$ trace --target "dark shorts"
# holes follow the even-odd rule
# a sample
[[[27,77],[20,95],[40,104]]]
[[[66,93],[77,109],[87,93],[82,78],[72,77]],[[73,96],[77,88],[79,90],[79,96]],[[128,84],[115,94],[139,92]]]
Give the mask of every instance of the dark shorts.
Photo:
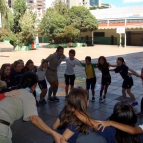
[[[68,85],[74,86],[75,77],[75,73],[74,75],[66,75],[65,73],[64,77],[65,75],[65,84]]]
[[[87,90],[92,89],[94,89],[96,84],[96,76],[95,78],[87,79],[86,80],[86,88]]]
[[[133,79],[131,78],[127,78],[129,79],[126,79],[123,81],[122,88],[126,89],[130,89],[133,85]]]
[[[110,75],[108,76],[102,76],[101,84],[104,85],[110,85],[111,83],[111,76]]]
[[[38,81],[38,84],[41,90],[43,89],[47,89],[47,84],[45,79],[41,81]]]

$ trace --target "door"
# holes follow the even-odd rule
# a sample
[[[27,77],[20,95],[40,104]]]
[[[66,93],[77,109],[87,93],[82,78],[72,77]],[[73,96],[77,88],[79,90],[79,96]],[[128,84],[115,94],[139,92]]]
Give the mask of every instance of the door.
[[[114,36],[112,34],[111,39],[111,45],[114,45]]]

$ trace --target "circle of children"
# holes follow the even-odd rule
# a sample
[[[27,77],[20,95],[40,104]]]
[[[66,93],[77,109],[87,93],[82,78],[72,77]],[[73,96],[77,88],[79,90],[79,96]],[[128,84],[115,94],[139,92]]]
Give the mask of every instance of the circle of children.
[[[46,132],[52,135],[56,143],[64,143],[68,142],[71,143],[75,143],[79,133],[89,133],[89,126],[93,128],[97,133],[105,138],[108,143],[142,143],[143,124],[138,127],[134,127],[137,121],[137,116],[143,115],[143,98],[141,101],[141,112],[136,115],[134,112],[133,107],[139,104],[131,91],[133,85],[133,81],[132,74],[143,79],[143,68],[140,75],[133,70],[128,67],[122,57],[118,57],[116,61],[116,65],[112,65],[108,62],[104,56],[99,57],[98,63],[91,63],[91,57],[87,56],[84,64],[75,58],[75,50],[71,49],[69,52],[69,57],[65,57],[63,47],[58,47],[55,53],[51,54],[47,58],[42,60],[39,67],[34,66],[34,62],[32,60],[28,60],[24,66],[23,60],[15,61],[12,65],[8,64],[3,64],[1,68],[1,79],[0,110],[0,114],[1,114],[2,107],[1,106],[4,101],[12,98],[13,100],[19,97],[21,93],[19,87],[21,78],[25,73],[30,72],[36,73],[38,77],[38,84],[41,90],[40,99],[39,103],[37,100],[37,106],[47,104],[47,102],[57,102],[60,100],[56,95],[58,88],[58,80],[57,71],[59,66],[62,61],[66,61],[65,78],[65,98],[66,102],[64,107],[54,124],[52,129],[43,127],[46,126],[41,120],[37,123],[36,122],[38,119],[34,121],[30,118],[31,121],[41,129]],[[110,71],[114,71],[115,73],[119,73],[123,79],[122,89],[123,101],[116,104],[112,114],[107,121],[98,121],[94,120],[89,116],[87,112],[87,108],[89,103],[89,91],[91,88],[92,94],[92,102],[96,101],[95,100],[95,93],[96,77],[95,73],[94,68],[98,68],[102,74],[100,95],[99,102],[103,103],[106,99],[106,95],[108,88],[111,83]],[[86,75],[86,90],[81,87],[74,88],[75,75],[74,70],[75,65],[82,67],[84,67]],[[0,115],[0,120],[0,124],[5,124],[10,121]],[[126,96],[126,92],[131,97],[132,101],[131,103],[127,103]],[[50,85],[49,89],[47,89],[47,84],[46,79]],[[35,87],[32,94],[36,97]],[[44,99],[47,93],[48,91],[48,99]],[[2,139],[3,134],[2,136],[0,132],[0,139]],[[29,118],[33,115],[29,114]],[[54,130],[58,131],[55,134]],[[8,135],[5,135],[6,138]],[[30,88],[31,90],[32,84]],[[1,131],[1,125],[0,128]]]

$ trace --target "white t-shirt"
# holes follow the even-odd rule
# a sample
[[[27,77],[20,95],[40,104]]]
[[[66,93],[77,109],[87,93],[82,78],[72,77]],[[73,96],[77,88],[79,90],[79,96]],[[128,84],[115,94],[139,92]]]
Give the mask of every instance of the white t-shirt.
[[[139,125],[139,126],[143,131],[143,125]]]
[[[75,65],[80,66],[82,67],[81,63],[76,59],[72,60],[69,59],[71,58],[65,58],[64,61],[66,61],[66,65],[65,74],[68,75],[74,75],[75,73],[74,74],[74,69]]]
[[[39,69],[41,68],[39,67],[35,67],[37,68],[37,72],[36,72],[38,77],[38,81],[44,80],[45,78],[45,76],[47,69],[43,69],[43,71]]]

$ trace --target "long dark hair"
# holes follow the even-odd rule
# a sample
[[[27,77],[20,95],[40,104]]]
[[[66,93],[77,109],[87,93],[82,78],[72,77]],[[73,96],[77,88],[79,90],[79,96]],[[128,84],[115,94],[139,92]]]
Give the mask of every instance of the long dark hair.
[[[3,64],[1,67],[0,72],[1,80],[3,80],[7,82],[10,82],[10,75],[6,76],[8,75],[4,75],[6,74],[4,73],[6,68],[11,66],[8,64]]]
[[[113,114],[109,117],[109,121],[110,120],[121,123],[129,125],[134,127],[137,121],[137,117],[135,113],[134,112],[133,108],[127,103],[121,102],[120,102],[116,104],[114,108]],[[140,140],[139,135],[132,135],[130,134],[117,129],[116,130],[116,142],[119,143],[131,143],[129,142],[137,143],[141,143],[141,138]]]
[[[104,56],[100,56],[98,60],[97,66],[100,71],[102,71],[106,68],[109,67],[109,64]],[[104,64],[102,66],[100,63],[101,58],[104,62]]]
[[[28,71],[29,71],[28,67],[30,64],[34,64],[34,63],[30,58],[26,63],[24,68],[23,71],[24,73]]]
[[[87,118],[88,120],[89,115],[87,113],[87,104],[89,97],[89,96],[86,91],[82,89],[77,88],[75,89],[74,89],[69,93],[67,101],[64,108],[62,112],[60,123],[60,125],[58,129],[63,129],[67,127],[69,125],[75,125],[77,126],[77,130],[81,130],[79,131],[83,133],[88,133],[89,127],[89,126],[81,122],[74,114],[72,110],[73,108],[84,114]]]
[[[116,59],[122,62],[122,64],[126,65],[125,61],[123,57],[119,57]]]

